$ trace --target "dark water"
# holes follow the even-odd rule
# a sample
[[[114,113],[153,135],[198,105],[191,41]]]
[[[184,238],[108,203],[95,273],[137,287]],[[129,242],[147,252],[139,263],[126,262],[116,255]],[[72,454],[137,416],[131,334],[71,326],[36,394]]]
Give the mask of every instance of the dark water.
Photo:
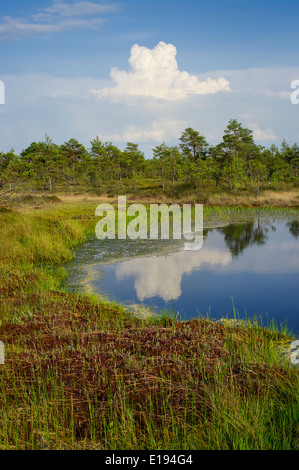
[[[139,304],[174,311],[182,320],[208,314],[210,318],[219,319],[224,316],[234,318],[234,308],[239,319],[259,317],[264,325],[273,319],[277,325],[285,324],[297,335],[299,331],[299,220],[273,219],[260,217],[253,220],[205,230],[203,246],[199,251],[185,251],[183,241],[149,241],[91,240],[76,252],[76,259],[67,266],[70,275],[69,287],[73,289],[84,289],[90,292],[98,293],[126,304]]]

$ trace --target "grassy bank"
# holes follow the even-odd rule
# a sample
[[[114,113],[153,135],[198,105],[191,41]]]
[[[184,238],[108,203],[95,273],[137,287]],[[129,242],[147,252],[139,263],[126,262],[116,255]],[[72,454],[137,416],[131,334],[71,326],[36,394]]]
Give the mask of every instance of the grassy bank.
[[[244,190],[234,193],[221,190],[215,191],[203,190],[193,191],[187,185],[185,192],[166,191],[162,191],[159,184],[147,190],[147,188],[136,189],[135,192],[129,192],[123,188],[117,188],[113,191],[105,192],[96,192],[83,187],[76,191],[69,189],[69,192],[63,191],[48,191],[43,193],[39,191],[32,191],[25,195],[23,189],[16,187],[13,197],[11,199],[12,204],[19,204],[26,201],[31,204],[41,205],[40,204],[62,201],[69,204],[74,203],[87,202],[96,203],[97,201],[116,202],[118,195],[126,195],[128,201],[137,202],[156,202],[157,200],[161,202],[171,203],[175,202],[180,203],[201,203],[207,206],[251,207],[262,207],[299,208],[299,190],[295,188],[289,189],[272,190],[267,189],[258,194],[251,190]]]
[[[58,205],[46,204],[37,209],[29,206],[0,213],[1,226],[0,265],[0,340],[5,343],[6,361],[0,368],[0,449],[293,449],[298,448],[298,371],[285,357],[282,350],[290,338],[284,333],[252,326],[241,328],[228,322],[219,324],[205,319],[180,322],[167,318],[145,320],[134,317],[115,304],[105,303],[94,297],[68,294],[59,287],[65,271],[60,267],[73,256],[73,248],[93,232],[96,221],[94,216],[95,202],[77,202],[76,206],[70,202]]]

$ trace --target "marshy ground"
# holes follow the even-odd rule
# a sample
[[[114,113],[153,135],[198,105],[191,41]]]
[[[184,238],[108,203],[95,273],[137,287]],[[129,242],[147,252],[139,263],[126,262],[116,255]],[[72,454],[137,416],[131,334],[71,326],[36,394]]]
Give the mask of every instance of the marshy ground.
[[[64,292],[61,287],[64,272],[61,266],[73,256],[73,248],[95,229],[94,202],[45,204],[37,210],[30,205],[1,212],[0,281],[0,339],[5,345],[6,361],[0,368],[0,449],[270,449],[298,449],[298,368],[290,362],[287,352],[291,336],[273,326],[267,329],[251,324],[244,326],[228,322],[218,323],[205,319],[180,322],[169,317],[143,319],[135,317],[114,303],[103,302],[96,297]]]

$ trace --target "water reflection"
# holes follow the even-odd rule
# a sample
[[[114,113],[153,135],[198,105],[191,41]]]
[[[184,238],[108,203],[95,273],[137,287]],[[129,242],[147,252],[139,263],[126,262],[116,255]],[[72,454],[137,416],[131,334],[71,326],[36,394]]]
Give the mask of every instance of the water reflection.
[[[232,297],[242,318],[245,313],[252,316],[263,312],[282,321],[288,318],[291,325],[299,330],[298,305],[299,297],[299,222],[295,220],[275,220],[267,218],[258,218],[247,222],[228,224],[230,225],[204,230],[204,241],[202,249],[195,251],[184,251],[184,241],[153,242],[141,240],[129,241],[108,241],[104,243],[97,240],[91,242],[78,251],[76,260],[70,265],[70,280],[76,288],[80,285],[90,292],[100,293],[125,303],[141,302],[146,305],[154,305],[161,309],[168,306],[176,311],[184,311],[188,319],[210,310],[215,318],[232,311]]]
[[[295,220],[295,221],[290,222],[286,225],[289,227],[289,231],[294,237],[296,240],[299,236],[299,221]]]
[[[258,245],[264,245],[268,238],[267,233],[270,225],[273,231],[276,228],[271,224],[258,218],[257,221],[251,221],[247,223],[231,224],[225,227],[219,229],[220,233],[223,233],[225,241],[233,256],[237,256],[244,251],[247,247],[255,244]]]
[[[177,299],[182,295],[182,280],[184,275],[193,273],[197,270],[219,272],[248,272],[263,273],[272,272],[283,273],[299,271],[299,257],[289,255],[298,252],[297,244],[291,240],[285,241],[273,239],[265,246],[269,238],[268,233],[270,229],[275,233],[276,229],[271,223],[258,219],[258,221],[239,224],[233,224],[220,228],[207,231],[204,244],[201,250],[190,252],[182,250],[168,255],[136,258],[117,264],[115,268],[115,276],[117,281],[122,281],[131,276],[134,280],[135,294],[140,302],[155,297],[159,297],[167,302]],[[255,244],[258,248],[264,246],[264,249],[256,251],[252,248]],[[251,251],[246,253],[243,252],[251,246]],[[223,238],[228,251],[222,244]],[[240,253],[244,255],[239,258]]]
[[[214,250],[204,247],[200,250],[191,252],[183,250],[167,256],[153,256],[149,258],[135,259],[119,264],[116,268],[116,278],[119,282],[129,276],[134,276],[134,285],[137,297],[140,301],[144,301],[144,299],[158,296],[166,301],[177,299],[181,294],[181,282],[184,274],[192,273],[194,270],[204,266],[227,266],[231,263],[232,257],[230,253],[221,251],[216,249]]]

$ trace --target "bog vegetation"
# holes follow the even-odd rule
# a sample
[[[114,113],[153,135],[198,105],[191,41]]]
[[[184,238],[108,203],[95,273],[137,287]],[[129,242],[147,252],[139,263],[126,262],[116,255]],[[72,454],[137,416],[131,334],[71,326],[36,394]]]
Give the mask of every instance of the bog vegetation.
[[[37,208],[24,205],[18,209],[1,211],[0,280],[0,339],[5,343],[5,364],[0,366],[0,449],[7,449],[233,449],[298,449],[298,370],[288,359],[288,343],[291,339],[285,331],[279,330],[273,325],[267,330],[257,323],[243,326],[229,322],[217,323],[203,318],[182,323],[168,315],[146,319],[138,318],[114,303],[108,303],[91,296],[67,293],[60,287],[64,272],[60,264],[72,259],[74,246],[85,241],[88,234],[94,231],[94,203],[43,204]],[[208,208],[210,217],[219,217],[219,209]],[[227,207],[223,214],[230,215]]]

